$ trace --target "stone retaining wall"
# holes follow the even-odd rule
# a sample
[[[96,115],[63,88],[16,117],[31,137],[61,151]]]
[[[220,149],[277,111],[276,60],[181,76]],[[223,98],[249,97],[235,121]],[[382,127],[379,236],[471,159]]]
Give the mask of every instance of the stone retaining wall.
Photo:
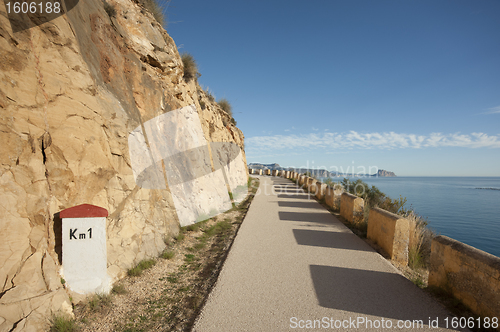
[[[475,313],[483,317],[496,317],[500,318],[500,258],[445,236],[437,236],[432,242],[430,270],[429,273],[429,286],[437,287],[451,294],[467,306]]]
[[[309,193],[315,194],[316,190],[316,181],[315,179],[311,177],[307,177],[306,186],[307,189]]]
[[[409,224],[408,220],[400,216],[379,208],[371,208],[369,215],[367,237],[381,247],[388,255],[394,261],[405,266],[408,264],[409,231]]]
[[[362,198],[356,196],[349,193],[344,192],[341,196],[340,213],[341,217],[350,222],[353,222],[354,218],[363,214],[364,202]]]
[[[340,210],[340,201],[341,195],[343,191],[338,189],[335,189],[329,186],[328,185],[325,189],[325,193],[324,199],[325,197],[325,203],[334,210]]]
[[[492,317],[500,317],[500,258],[445,236],[438,236],[432,240],[429,286],[439,288],[454,296],[467,306],[477,315],[490,318],[490,323]],[[408,265],[410,229],[408,219],[379,208],[372,208],[369,215],[367,237],[381,247],[393,261],[404,266]],[[298,186],[305,186],[308,191],[315,194],[318,199],[324,198],[327,205],[335,210],[340,209],[340,215],[351,223],[358,216],[363,216],[364,200],[354,195],[337,190],[310,177],[293,172],[289,172],[281,176],[295,178]]]
[[[321,182],[322,181],[317,181],[316,184],[316,194],[315,194],[317,199],[320,200],[324,198],[325,194],[325,192],[327,185]]]

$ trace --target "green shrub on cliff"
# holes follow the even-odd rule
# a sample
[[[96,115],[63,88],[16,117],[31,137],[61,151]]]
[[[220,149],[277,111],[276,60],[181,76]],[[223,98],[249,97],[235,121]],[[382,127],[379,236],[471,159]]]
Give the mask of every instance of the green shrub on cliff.
[[[407,201],[407,199],[401,196],[397,199],[392,199],[379,190],[376,186],[371,186],[371,187],[360,179],[356,179],[356,181],[352,181],[345,177],[340,183],[344,189],[344,191],[363,198],[365,202],[365,207],[371,208],[376,206],[393,213],[403,215],[409,214],[410,210],[405,208]]]

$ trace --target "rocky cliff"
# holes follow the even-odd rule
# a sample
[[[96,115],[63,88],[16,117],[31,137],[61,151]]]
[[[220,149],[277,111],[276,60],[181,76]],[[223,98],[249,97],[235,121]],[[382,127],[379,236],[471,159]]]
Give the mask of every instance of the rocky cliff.
[[[226,186],[230,190],[246,181],[243,133],[231,123],[231,118],[193,80],[186,82],[183,77],[183,65],[173,40],[148,11],[132,0],[111,0],[107,2],[117,11],[112,16],[107,13],[101,0],[84,0],[60,17],[38,26],[26,14],[15,22],[9,22],[5,7],[0,4],[0,139],[2,143],[0,159],[0,331],[35,331],[44,329],[50,314],[61,310],[71,312],[70,294],[75,301],[78,296],[69,292],[61,274],[61,221],[58,214],[61,210],[84,203],[100,206],[110,211],[107,220],[108,274],[113,281],[122,278],[128,269],[147,257],[155,256],[165,248],[164,239],[175,235],[180,227],[179,204],[194,199],[198,206],[182,210],[187,223],[196,221],[205,205],[210,206],[217,197],[218,191],[210,197],[203,196],[203,189],[210,185],[209,173],[222,169]],[[167,148],[158,150],[165,142],[160,124],[170,129],[168,133],[172,146],[189,138],[184,150],[190,150],[188,158],[180,158]],[[175,167],[171,160],[178,160],[177,167],[189,170],[191,178],[172,182],[169,166]],[[146,185],[143,179],[148,161],[161,179],[157,186]],[[174,185],[178,191],[188,188],[191,196],[182,197],[172,194]],[[16,32],[16,25],[29,28]],[[213,152],[212,144],[219,144],[218,150]],[[151,159],[145,162],[138,160],[145,156]]]

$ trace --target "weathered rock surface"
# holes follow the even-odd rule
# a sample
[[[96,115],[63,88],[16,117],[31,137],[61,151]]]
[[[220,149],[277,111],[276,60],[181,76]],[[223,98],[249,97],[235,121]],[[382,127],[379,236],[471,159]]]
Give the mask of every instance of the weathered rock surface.
[[[139,186],[134,177],[128,142],[129,134],[148,121],[165,113],[191,105],[195,106],[206,142],[229,142],[243,148],[244,136],[231,122],[229,115],[222,111],[194,81],[187,83],[183,80],[183,66],[174,42],[149,13],[132,0],[111,0],[107,2],[116,8],[116,17],[109,18],[100,0],[86,0],[61,17],[37,27],[24,15],[24,21],[13,23],[32,25],[30,29],[13,33],[4,6],[0,6],[0,141],[0,248],[0,331],[32,331],[43,330],[51,313],[59,311],[71,312],[71,301],[60,276],[61,244],[60,240],[61,224],[58,212],[66,208],[85,203],[106,208],[110,214],[107,220],[108,274],[114,281],[121,278],[127,270],[146,257],[155,256],[165,248],[164,238],[176,235],[180,226],[170,189],[149,189]],[[242,180],[241,167],[235,176]],[[243,150],[239,158],[246,164]]]

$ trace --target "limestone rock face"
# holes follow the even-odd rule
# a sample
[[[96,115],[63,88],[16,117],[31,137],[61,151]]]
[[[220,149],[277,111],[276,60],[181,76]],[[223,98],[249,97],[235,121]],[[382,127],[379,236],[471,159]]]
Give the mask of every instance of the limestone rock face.
[[[71,312],[70,299],[60,274],[61,252],[61,221],[57,212],[70,207],[86,203],[106,208],[110,213],[107,220],[108,274],[114,281],[123,277],[127,270],[145,258],[158,255],[165,247],[164,239],[179,233],[179,220],[168,182],[164,188],[145,188],[137,183],[132,167],[129,136],[137,128],[143,128],[146,122],[171,111],[190,106],[197,112],[204,138],[209,146],[214,142],[232,143],[242,150],[237,159],[246,166],[243,133],[231,123],[231,118],[193,81],[186,83],[183,78],[183,65],[174,42],[149,13],[132,0],[108,0],[116,10],[114,18],[107,15],[101,0],[86,0],[53,21],[35,26],[26,15],[12,24],[32,26],[14,34],[4,6],[0,6],[0,142],[0,258],[0,331],[29,331],[44,330],[50,313],[61,311]],[[247,169],[228,165],[226,169],[227,177],[234,183],[246,183]],[[220,154],[209,151],[209,166],[214,172],[216,164],[224,164],[228,160],[218,160]]]

